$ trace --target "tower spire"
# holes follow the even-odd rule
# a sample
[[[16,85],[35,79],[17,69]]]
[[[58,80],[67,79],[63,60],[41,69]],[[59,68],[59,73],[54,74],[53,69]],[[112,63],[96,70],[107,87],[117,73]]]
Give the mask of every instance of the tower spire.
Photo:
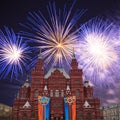
[[[75,55],[74,46],[73,48],[73,54],[72,58],[75,59]]]
[[[38,56],[39,59],[42,59],[42,48],[40,48],[40,52]]]
[[[78,68],[78,64],[75,56],[74,47],[73,48],[73,54],[71,64],[72,69],[77,69]]]

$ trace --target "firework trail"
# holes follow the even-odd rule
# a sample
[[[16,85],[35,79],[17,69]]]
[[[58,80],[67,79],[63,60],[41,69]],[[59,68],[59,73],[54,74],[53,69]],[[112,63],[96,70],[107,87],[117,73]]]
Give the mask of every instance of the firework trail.
[[[14,30],[9,30],[6,26],[5,28],[5,33],[0,30],[0,79],[6,79],[8,76],[11,81],[14,77],[14,79],[18,79],[18,77],[21,77],[33,67],[33,63],[34,65],[36,60],[37,62],[37,57],[31,55],[33,51],[34,53],[36,49],[32,47],[31,47],[18,35],[14,35],[16,34],[12,31]]]
[[[120,68],[120,39],[119,39],[115,36],[117,35],[117,31],[116,29],[115,31],[114,25],[107,20],[105,22],[104,20],[99,18],[96,18],[89,21],[81,26],[80,37],[81,37],[79,43],[78,48],[75,50],[77,51],[76,53],[78,58],[79,66],[81,66],[85,75],[88,79],[89,80],[95,83],[103,83],[103,85],[106,81],[106,85],[109,81],[109,83],[113,83],[113,80],[119,75],[118,72]],[[114,32],[116,31],[116,33]]]
[[[74,2],[71,7],[67,12],[66,7],[67,6],[64,6],[64,10],[57,10],[55,4],[49,4],[47,7],[47,12],[48,14],[46,16],[41,13],[40,11],[37,13],[30,13],[30,15],[28,17],[29,23],[22,25],[29,30],[32,30],[29,32],[24,32],[21,34],[27,36],[27,38],[32,39],[33,39],[39,43],[41,44],[42,52],[43,50],[42,54],[44,61],[44,62],[48,68],[48,65],[50,69],[51,65],[53,67],[66,67],[64,66],[70,67],[71,60],[73,55],[73,47],[75,47],[79,36],[78,31],[79,31],[78,27],[76,30],[76,24],[85,11],[85,10],[73,12],[73,9],[75,2]]]

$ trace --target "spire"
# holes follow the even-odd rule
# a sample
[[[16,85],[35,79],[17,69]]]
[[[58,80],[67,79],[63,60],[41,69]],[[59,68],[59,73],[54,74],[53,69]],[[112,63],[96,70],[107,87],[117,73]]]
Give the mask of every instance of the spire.
[[[78,64],[75,56],[74,47],[73,48],[73,54],[71,64],[71,69],[77,69],[78,68]]]
[[[89,87],[89,82],[86,80],[84,83],[84,85],[86,88]]]
[[[38,56],[39,59],[42,59],[42,48],[40,48],[40,52]]]
[[[75,57],[75,53],[74,48],[73,46],[73,54],[72,59],[77,59]]]
[[[38,61],[36,66],[37,66],[39,70],[41,69],[45,69],[43,68],[42,57],[42,48],[40,48],[40,51],[38,57]]]
[[[29,86],[30,88],[30,84],[28,79],[27,79],[23,86],[24,87],[28,88]]]
[[[88,81],[86,76],[84,74],[83,79],[84,83],[84,87],[88,88],[90,85],[89,86],[89,81]]]
[[[28,101],[24,104],[23,108],[27,108],[31,107],[30,103]]]

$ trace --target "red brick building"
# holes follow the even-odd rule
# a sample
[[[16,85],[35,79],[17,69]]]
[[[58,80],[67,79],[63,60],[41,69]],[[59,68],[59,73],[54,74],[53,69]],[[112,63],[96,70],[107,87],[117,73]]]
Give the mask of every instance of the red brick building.
[[[14,104],[13,111],[14,120],[38,120],[38,96],[46,96],[50,98],[50,120],[65,120],[64,107],[64,97],[71,96],[76,96],[76,120],[101,120],[100,101],[98,98],[94,98],[93,95],[93,89],[86,80],[83,84],[82,75],[82,70],[78,68],[78,64],[74,56],[71,63],[71,68],[68,75],[64,70],[65,69],[57,68],[52,68],[47,72],[49,73],[45,74],[41,57],[40,57],[36,66],[32,71],[32,83],[30,84],[29,85],[28,80],[21,89],[20,92],[17,97]],[[70,115],[68,120],[72,120]]]

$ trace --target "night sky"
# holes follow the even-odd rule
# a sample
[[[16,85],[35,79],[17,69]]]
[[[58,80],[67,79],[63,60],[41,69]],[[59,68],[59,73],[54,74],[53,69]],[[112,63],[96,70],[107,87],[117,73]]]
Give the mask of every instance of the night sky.
[[[24,23],[28,14],[28,12],[36,11],[38,10],[42,10],[42,12],[44,12],[49,1],[51,2],[55,2],[57,6],[57,7],[62,8],[64,5],[65,1],[67,1],[68,4],[70,4],[72,0],[10,0],[11,1],[3,0],[5,1],[0,1],[0,27],[3,27],[5,25],[11,28],[12,28],[17,31],[21,30],[19,23]],[[120,7],[119,4],[120,3],[119,0],[77,0],[75,8],[82,9],[87,9],[87,11],[81,19],[81,23],[86,21],[94,17],[99,15],[101,16],[106,15],[110,16],[111,15]]]
[[[46,9],[46,5],[47,5],[49,1],[51,2],[55,2],[58,8],[63,8],[65,1],[65,0],[8,0],[10,1],[6,0],[2,1],[2,0],[0,2],[0,27],[2,30],[4,26],[6,26],[10,28],[14,28],[12,29],[17,32],[21,30],[22,30],[22,28],[19,23],[23,23],[26,22],[27,19],[26,18],[28,14],[28,12],[38,11],[39,10],[43,12],[45,14]],[[116,23],[118,19],[120,22],[120,4],[119,0],[77,0],[75,8],[77,8],[81,10],[83,9],[87,9],[86,13],[81,17],[81,24],[88,21],[90,19],[97,16],[103,16],[112,20],[112,21],[117,20],[115,21]],[[97,89],[95,86],[95,96],[99,96],[102,101],[102,105],[114,104],[115,103],[120,103],[119,90],[120,86],[120,82],[115,84],[116,87],[114,88],[110,88],[102,89],[97,87]],[[71,0],[66,0],[67,2],[68,6],[71,2]],[[117,14],[117,18],[116,16]]]

